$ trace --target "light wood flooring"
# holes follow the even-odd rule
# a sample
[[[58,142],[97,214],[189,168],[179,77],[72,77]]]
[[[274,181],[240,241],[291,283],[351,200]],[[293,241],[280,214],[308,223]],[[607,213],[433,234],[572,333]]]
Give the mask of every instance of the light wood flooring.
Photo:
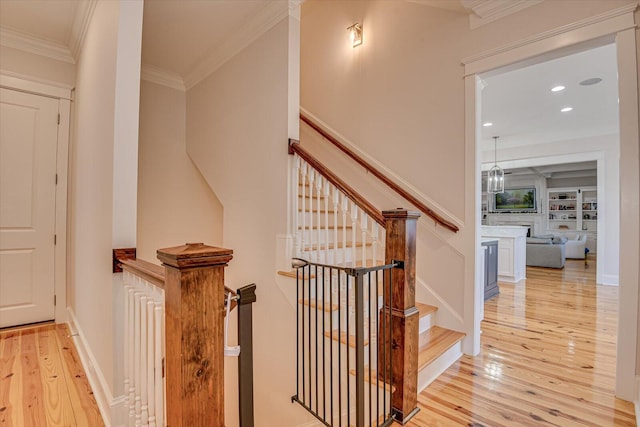
[[[100,427],[104,425],[95,400],[66,324],[56,325],[52,323],[30,327],[0,330],[0,427],[32,427],[75,426]]]
[[[513,426],[588,426],[599,427],[636,425],[633,404],[614,398],[618,287],[595,285],[595,260],[590,259],[588,267],[581,261],[568,260],[565,269],[527,268],[527,280],[516,285],[500,283],[500,295],[485,303],[485,319],[482,323],[481,352],[477,357],[464,356],[419,395],[420,412],[409,425],[415,427],[457,426],[488,427]]]

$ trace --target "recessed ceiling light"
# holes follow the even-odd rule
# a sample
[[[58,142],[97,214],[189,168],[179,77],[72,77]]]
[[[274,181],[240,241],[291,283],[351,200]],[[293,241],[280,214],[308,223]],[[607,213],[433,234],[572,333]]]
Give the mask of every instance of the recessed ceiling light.
[[[485,127],[488,127],[493,126],[493,123],[491,122],[486,122],[482,125]]]
[[[580,82],[579,84],[583,86],[588,86],[597,84],[601,82],[602,80],[602,78],[590,78]]]
[[[561,85],[559,85],[554,87],[550,90],[553,92],[557,92],[561,91],[565,89],[565,87]]]
[[[560,110],[562,112],[569,112],[573,110],[573,107],[565,107]]]

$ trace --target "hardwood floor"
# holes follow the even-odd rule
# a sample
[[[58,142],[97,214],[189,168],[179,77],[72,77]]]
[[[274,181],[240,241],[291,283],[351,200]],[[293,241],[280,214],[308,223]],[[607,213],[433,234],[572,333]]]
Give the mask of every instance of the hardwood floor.
[[[482,324],[481,351],[477,357],[464,356],[418,396],[420,411],[410,425],[414,427],[457,426],[598,426],[636,426],[633,404],[614,398],[618,287],[595,285],[595,260],[590,259],[588,268],[583,261],[568,260],[564,270],[527,268],[527,280],[516,285],[500,283],[500,295],[485,303],[485,319]]]
[[[0,330],[0,426],[5,427],[78,426],[99,427],[104,425],[95,400],[66,325],[56,325],[51,323],[32,327]]]

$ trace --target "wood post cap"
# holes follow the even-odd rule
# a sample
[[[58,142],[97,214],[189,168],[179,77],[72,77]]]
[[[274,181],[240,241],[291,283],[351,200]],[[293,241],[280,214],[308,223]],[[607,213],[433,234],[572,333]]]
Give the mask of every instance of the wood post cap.
[[[226,265],[233,257],[233,250],[221,248],[206,245],[203,243],[187,243],[184,245],[167,248],[157,250],[157,258],[164,264],[178,268],[199,267],[219,265]]]
[[[389,210],[381,211],[385,219],[416,219],[421,216],[420,212],[407,210],[408,209],[398,208],[393,210]]]

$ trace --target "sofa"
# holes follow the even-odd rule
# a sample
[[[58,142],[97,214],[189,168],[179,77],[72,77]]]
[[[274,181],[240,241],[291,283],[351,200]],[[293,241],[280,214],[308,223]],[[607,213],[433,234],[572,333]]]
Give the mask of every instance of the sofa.
[[[585,233],[575,232],[566,232],[562,234],[568,239],[565,244],[565,248],[566,258],[573,259],[585,259],[585,251],[587,239],[587,235]]]
[[[566,256],[566,250],[565,245],[568,238],[561,236],[539,236],[527,238],[526,245],[526,265],[529,266],[556,268],[560,269],[564,267]]]

